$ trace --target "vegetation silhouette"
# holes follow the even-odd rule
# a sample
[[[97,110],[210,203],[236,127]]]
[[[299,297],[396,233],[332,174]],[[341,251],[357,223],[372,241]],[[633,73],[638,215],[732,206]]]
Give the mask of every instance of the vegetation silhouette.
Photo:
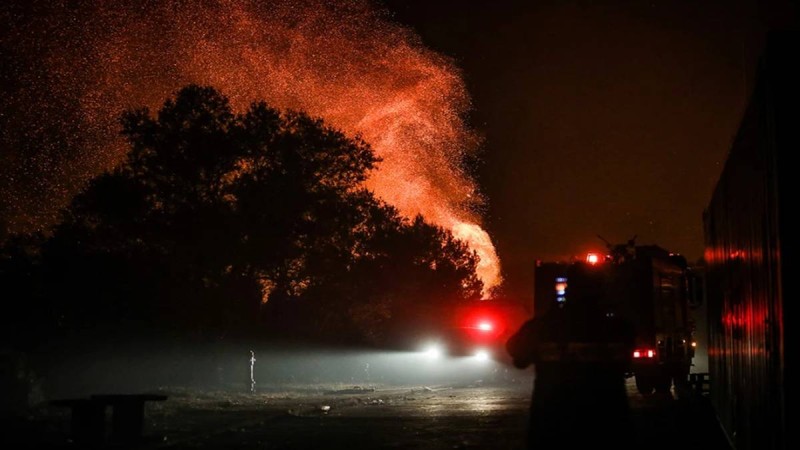
[[[2,324],[8,338],[24,345],[45,341],[57,334],[100,333],[104,335],[137,333],[177,335],[201,339],[272,336],[296,337],[333,343],[387,344],[394,338],[391,330],[400,330],[423,317],[425,307],[479,299],[482,284],[475,274],[478,256],[446,230],[428,224],[421,216],[409,220],[368,191],[362,184],[380,161],[363,139],[350,137],[301,112],[280,112],[259,101],[244,113],[233,112],[225,96],[211,87],[189,85],[167,100],[155,116],[146,109],[128,111],[121,116],[122,132],[131,146],[126,162],[115,169],[93,179],[62,213],[62,220],[48,235],[9,236],[0,252],[0,279],[8,291],[17,293]]]

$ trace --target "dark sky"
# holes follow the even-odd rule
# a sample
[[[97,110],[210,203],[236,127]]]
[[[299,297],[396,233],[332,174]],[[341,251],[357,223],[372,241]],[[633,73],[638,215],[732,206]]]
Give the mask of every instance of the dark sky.
[[[534,260],[560,259],[603,247],[598,234],[617,244],[637,234],[639,244],[656,244],[695,260],[703,253],[702,212],[708,201],[743,112],[766,28],[787,28],[796,8],[777,2],[767,4],[750,1],[532,1],[523,3],[458,1],[386,0],[396,19],[417,31],[426,45],[453,58],[462,69],[474,103],[472,122],[485,139],[478,180],[489,200],[485,224],[496,242],[511,294],[530,296]]]

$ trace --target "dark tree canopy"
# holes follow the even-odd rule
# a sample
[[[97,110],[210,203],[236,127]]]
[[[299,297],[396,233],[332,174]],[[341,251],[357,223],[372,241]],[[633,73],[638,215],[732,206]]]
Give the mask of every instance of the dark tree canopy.
[[[123,133],[131,144],[127,161],[115,170],[94,178],[63,213],[63,219],[48,239],[40,238],[36,246],[19,238],[9,240],[3,250],[0,271],[3,282],[28,283],[21,291],[63,330],[108,329],[119,331],[149,329],[207,337],[246,334],[285,334],[364,342],[385,339],[392,323],[412,319],[421,305],[457,303],[479,297],[482,285],[475,273],[477,256],[447,231],[426,223],[421,216],[409,221],[364,188],[363,183],[379,162],[366,142],[347,136],[300,112],[281,113],[262,103],[255,103],[244,114],[233,113],[226,97],[210,87],[187,86],[165,104],[155,117],[145,109],[125,113],[121,119]]]

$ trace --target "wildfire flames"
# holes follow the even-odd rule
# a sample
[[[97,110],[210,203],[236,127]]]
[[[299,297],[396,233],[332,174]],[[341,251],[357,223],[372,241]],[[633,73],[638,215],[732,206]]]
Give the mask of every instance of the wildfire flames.
[[[409,217],[420,214],[430,221],[451,230],[481,256],[478,274],[488,289],[500,283],[500,263],[488,234],[481,228],[474,208],[482,202],[474,182],[461,165],[465,155],[476,149],[477,141],[463,119],[471,104],[459,72],[450,60],[424,47],[416,35],[388,19],[387,13],[359,0],[332,3],[320,0],[267,2],[222,0],[215,2],[98,2],[94,5],[44,2],[37,18],[15,23],[18,35],[5,37],[41,56],[43,68],[29,67],[21,87],[12,93],[10,103],[27,122],[60,121],[66,150],[46,149],[35,156],[17,154],[11,169],[24,170],[43,198],[61,197],[64,202],[87,178],[120,162],[126,149],[118,136],[117,116],[123,109],[145,105],[155,109],[179,88],[190,83],[214,86],[230,97],[234,109],[243,110],[252,100],[263,99],[276,108],[303,110],[352,135],[361,134],[383,160],[370,179],[367,187]],[[21,191],[12,194],[32,211],[42,206]],[[56,99],[67,107],[36,107],[36,99]],[[64,180],[54,188],[53,174]],[[29,43],[40,38],[46,45]]]

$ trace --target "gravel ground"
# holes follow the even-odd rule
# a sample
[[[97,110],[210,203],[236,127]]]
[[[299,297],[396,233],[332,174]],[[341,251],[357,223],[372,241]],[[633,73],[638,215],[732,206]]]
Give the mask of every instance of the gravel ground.
[[[145,440],[135,445],[114,445],[107,448],[166,449],[353,449],[357,448],[476,449],[524,449],[528,409],[532,379],[530,373],[516,372],[513,379],[423,385],[319,383],[273,385],[250,394],[244,385],[235,389],[214,391],[183,388],[162,388],[151,392],[167,395],[168,401],[148,404],[145,414]],[[719,430],[713,411],[704,398],[673,395],[643,397],[638,394],[631,380],[628,384],[630,403],[633,411],[631,437],[636,446],[651,449],[728,449],[727,442]],[[69,441],[69,413],[62,409],[43,406],[25,420],[4,423],[3,437],[12,444],[3,448],[79,448]]]

